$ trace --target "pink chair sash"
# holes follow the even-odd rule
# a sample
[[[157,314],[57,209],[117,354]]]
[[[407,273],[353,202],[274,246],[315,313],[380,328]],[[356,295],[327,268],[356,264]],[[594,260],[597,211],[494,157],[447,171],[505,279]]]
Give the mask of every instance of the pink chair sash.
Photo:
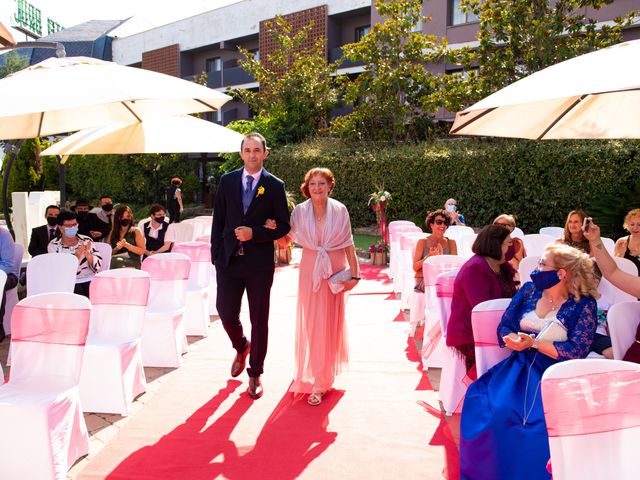
[[[61,309],[33,307],[18,304],[14,308],[11,321],[12,342],[32,342],[52,344],[84,346],[89,328],[90,309],[73,309],[67,308]]]
[[[189,278],[190,266],[190,261],[186,259],[169,259],[152,256],[145,259],[142,265],[141,269],[149,273],[152,280],[158,281],[177,280],[186,280]]]
[[[135,277],[131,278],[102,276],[98,275],[92,281],[90,287],[90,298],[93,305],[120,305],[145,306],[148,304],[148,300],[150,285],[150,279],[145,277]]]
[[[209,244],[211,243],[211,236],[209,235],[204,235],[195,239],[196,242],[201,242]]]
[[[477,326],[473,333],[475,346],[499,346],[497,335],[497,328],[504,313],[503,309],[494,311],[482,311],[473,313],[473,324]]]
[[[640,426],[640,372],[635,370],[621,370],[582,375],[571,378],[545,378],[542,383],[543,406],[549,437],[559,437],[584,435],[621,430]]]
[[[172,249],[172,253],[181,253],[187,255],[192,262],[211,262],[211,248],[209,243],[199,242],[186,242],[176,244]]]
[[[453,289],[455,280],[455,276],[438,276],[436,282],[436,295],[441,298],[446,297],[452,297],[453,293]]]

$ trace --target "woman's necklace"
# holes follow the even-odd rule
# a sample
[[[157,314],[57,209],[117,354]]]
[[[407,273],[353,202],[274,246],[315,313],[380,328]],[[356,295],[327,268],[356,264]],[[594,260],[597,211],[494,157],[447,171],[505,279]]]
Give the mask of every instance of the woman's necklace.
[[[551,311],[556,311],[560,305],[561,306],[566,300],[566,298],[562,298],[562,297],[557,300],[552,300],[552,299],[545,296],[545,299],[549,302],[551,309]]]

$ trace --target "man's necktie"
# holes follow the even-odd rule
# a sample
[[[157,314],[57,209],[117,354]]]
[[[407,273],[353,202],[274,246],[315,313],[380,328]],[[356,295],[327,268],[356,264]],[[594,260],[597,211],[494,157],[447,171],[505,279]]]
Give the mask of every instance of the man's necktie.
[[[246,176],[246,185],[243,191],[243,195],[242,197],[243,201],[244,213],[246,213],[252,200],[253,192],[252,185],[254,180],[253,176]]]
[[[49,241],[53,240],[55,236],[55,229],[49,229]]]

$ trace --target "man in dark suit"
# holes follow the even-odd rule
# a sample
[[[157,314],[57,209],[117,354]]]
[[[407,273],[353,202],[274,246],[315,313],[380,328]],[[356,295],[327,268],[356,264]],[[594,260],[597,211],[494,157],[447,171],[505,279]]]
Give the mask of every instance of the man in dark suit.
[[[45,210],[45,217],[48,224],[33,228],[28,249],[29,254],[33,257],[38,255],[47,253],[48,242],[60,235],[57,225],[57,218],[60,212],[59,206],[54,205],[48,205]]]
[[[267,349],[268,324],[270,291],[274,273],[274,240],[286,235],[290,230],[288,210],[284,183],[263,168],[263,163],[268,154],[265,138],[257,133],[249,133],[242,141],[240,154],[245,167],[222,176],[215,197],[211,242],[212,248],[212,261],[216,267],[217,283],[217,293],[216,306],[224,327],[237,353],[230,372],[233,378],[241,374],[249,354],[249,397],[256,399],[262,397],[263,390],[260,378]],[[246,340],[239,317],[242,297],[246,289],[248,298],[251,324],[251,341]],[[269,219],[276,220],[276,229],[265,228],[265,222]]]

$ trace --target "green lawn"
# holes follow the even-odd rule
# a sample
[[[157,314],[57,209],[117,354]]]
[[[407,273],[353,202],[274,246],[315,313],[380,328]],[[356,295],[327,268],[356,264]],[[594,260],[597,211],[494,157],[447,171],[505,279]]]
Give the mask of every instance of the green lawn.
[[[370,246],[380,240],[379,236],[366,235],[362,234],[353,234],[354,242],[356,248],[360,249],[364,249],[368,250]]]

